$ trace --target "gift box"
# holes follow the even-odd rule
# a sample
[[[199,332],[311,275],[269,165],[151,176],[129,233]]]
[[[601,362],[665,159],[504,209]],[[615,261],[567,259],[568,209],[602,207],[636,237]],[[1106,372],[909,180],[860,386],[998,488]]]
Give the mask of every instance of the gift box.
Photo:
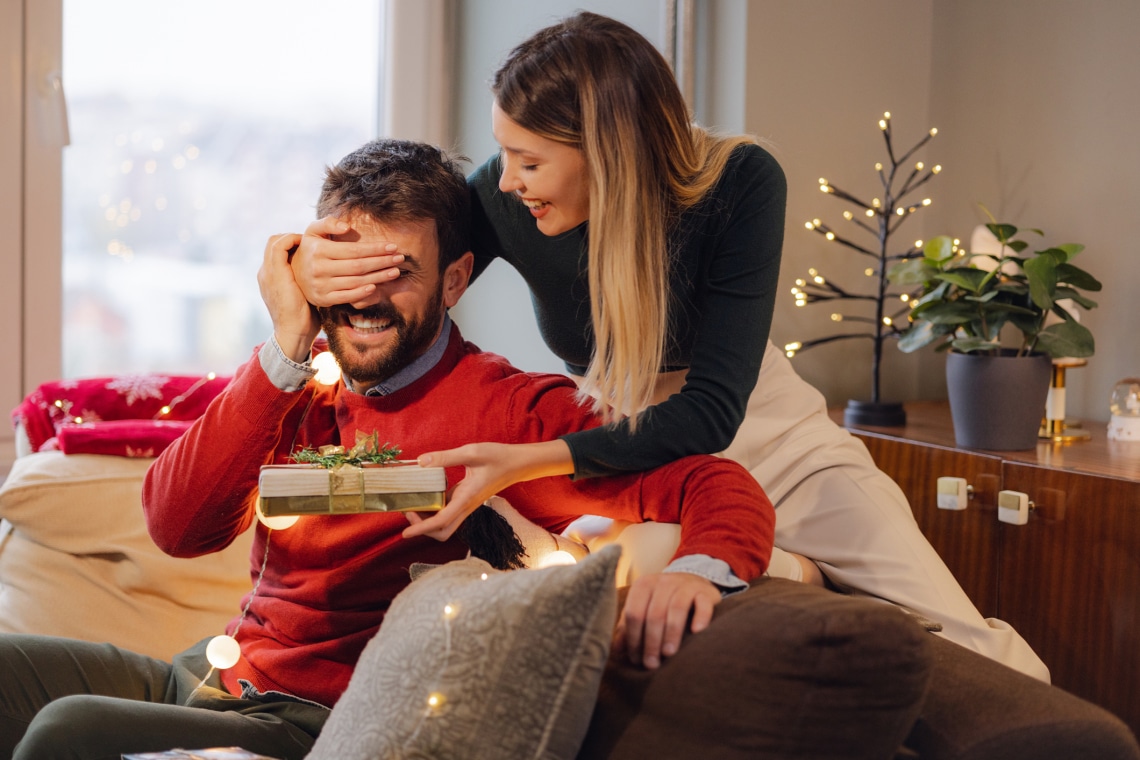
[[[269,465],[262,467],[259,479],[259,503],[262,513],[267,517],[302,515],[351,514],[371,512],[427,512],[441,510],[445,503],[446,481],[444,469],[439,467],[422,467],[414,462],[397,461],[383,464],[341,465],[329,468],[313,464]]]

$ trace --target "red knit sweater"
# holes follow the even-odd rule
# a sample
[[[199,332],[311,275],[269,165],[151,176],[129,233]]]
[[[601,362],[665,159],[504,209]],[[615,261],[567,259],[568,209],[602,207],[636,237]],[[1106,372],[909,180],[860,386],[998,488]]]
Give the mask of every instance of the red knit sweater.
[[[385,397],[368,397],[346,390],[342,383],[324,387],[312,382],[299,392],[281,392],[269,381],[256,357],[242,368],[186,434],[169,447],[148,470],[142,502],[151,535],[171,555],[192,557],[220,550],[254,523],[259,469],[265,463],[282,463],[299,447],[354,441],[358,429],[400,447],[403,459],[480,440],[509,443],[542,441],[595,425],[594,417],[575,401],[575,385],[564,377],[525,373],[463,341],[455,327],[442,360],[419,381]],[[401,513],[304,517],[291,529],[269,532],[259,524],[251,555],[251,576],[256,579],[269,540],[268,564],[245,618],[229,625],[230,634],[240,625],[241,661],[222,675],[228,690],[239,694],[238,678],[246,679],[262,690],[278,690],[332,707],[346,687],[360,652],[377,630],[392,598],[408,584],[408,567],[414,562],[440,563],[465,556],[467,548],[455,540],[402,539],[408,521]],[[726,560],[737,576],[748,580],[764,572],[770,555],[775,517],[771,504],[750,474],[734,462],[714,457],[690,457],[646,473],[575,481],[555,476],[518,484],[502,494],[524,516],[552,531],[560,531],[581,514],[598,514],[631,521],[680,522],[683,534],[677,555],[704,554]],[[452,485],[463,476],[462,467],[446,473]]]

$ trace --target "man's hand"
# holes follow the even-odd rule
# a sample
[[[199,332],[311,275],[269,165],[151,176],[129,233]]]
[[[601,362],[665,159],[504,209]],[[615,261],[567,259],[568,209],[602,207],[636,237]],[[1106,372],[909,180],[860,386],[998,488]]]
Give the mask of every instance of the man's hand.
[[[257,276],[261,296],[269,312],[277,341],[285,355],[297,362],[304,362],[309,356],[312,345],[320,330],[320,322],[316,313],[299,288],[289,263],[290,251],[300,243],[302,236],[294,233],[271,236],[266,245],[262,263]]]
[[[392,242],[379,249],[374,242],[366,244],[352,241],[356,236],[346,221],[329,216],[309,224],[292,259],[292,265],[297,282],[308,301],[319,308],[348,303],[360,309],[376,304],[376,286],[400,277],[399,264],[405,260],[403,254],[396,253],[397,246]],[[349,240],[337,240],[337,235]]]
[[[691,611],[692,622],[688,629],[697,634],[707,627],[712,618],[714,607],[721,599],[721,593],[714,584],[702,577],[689,573],[677,572],[673,573],[658,573],[640,577],[631,585],[623,612],[615,633],[614,646],[620,651],[624,651],[631,662],[652,669],[659,667],[663,658],[673,656],[678,651]]]

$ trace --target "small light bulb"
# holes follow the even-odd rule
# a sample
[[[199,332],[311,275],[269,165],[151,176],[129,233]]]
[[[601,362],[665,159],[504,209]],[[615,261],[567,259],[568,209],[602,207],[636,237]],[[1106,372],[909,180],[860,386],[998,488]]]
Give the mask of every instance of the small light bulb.
[[[446,698],[442,693],[434,692],[428,696],[427,703],[428,707],[434,710],[437,710],[443,707],[446,703]]]
[[[839,322],[843,321],[843,316],[838,313],[832,313],[830,316],[831,320],[835,322]]]
[[[797,341],[796,342],[792,342],[785,345],[785,351],[794,352],[798,350],[802,347],[802,343]]]
[[[914,245],[916,249],[920,249],[924,246],[924,241],[920,239],[921,240],[916,240]]]
[[[864,214],[868,217],[872,217],[875,215],[875,211],[872,209],[867,209]]]
[[[931,136],[935,136],[938,132],[937,128],[931,128],[930,133]]]
[[[887,317],[883,317],[882,321],[884,325],[889,326],[892,324],[892,320],[889,316]]]
[[[835,235],[833,232],[829,231],[825,233],[825,237],[829,240],[833,240],[835,239]]]
[[[482,573],[480,577],[481,580],[487,580],[489,576],[488,575],[487,573]]]
[[[815,277],[818,273],[818,271],[814,268],[809,268],[808,271],[809,276]]]
[[[212,638],[209,642],[206,649],[206,656],[208,661],[213,667],[223,670],[233,667],[239,661],[241,653],[239,643],[232,637],[228,635],[220,635]]]
[[[825,185],[829,184],[827,180],[824,178],[819,178],[819,184],[821,185]]]
[[[882,163],[880,162],[876,162],[875,167],[874,167],[876,171],[882,171],[883,167]]]
[[[955,238],[954,240],[953,238],[953,245],[958,247],[961,243],[960,239]]]
[[[814,226],[813,222],[809,221],[805,223],[805,228],[808,230],[814,230]]]
[[[795,282],[796,286],[801,287],[805,286],[806,285],[806,281],[801,278],[798,278]]]
[[[900,216],[902,216],[907,212],[902,208],[901,207],[896,209],[896,214]]]
[[[458,612],[458,607],[452,604],[445,604],[443,611],[444,618],[449,620],[453,619],[457,616]]]
[[[887,122],[884,120],[880,120],[879,122],[879,126],[881,130],[886,130],[887,126]]]
[[[843,213],[844,218],[849,221],[853,219],[853,214],[850,210],[845,210]]]
[[[786,353],[787,358],[792,358],[794,357],[796,352],[791,350],[787,350]]]
[[[538,567],[543,568],[564,565],[575,565],[577,561],[572,554],[563,550],[556,550],[545,555],[538,564]]]
[[[933,174],[937,174],[941,172],[942,168],[941,165],[937,165],[933,167],[932,172]]]
[[[161,408],[159,413],[161,414],[159,415],[167,415],[171,412],[171,407],[167,405]]]
[[[900,300],[904,303],[907,303],[910,299],[909,293],[908,295],[904,293],[899,296]]]
[[[886,119],[890,119],[891,117],[891,115],[889,111],[885,112],[884,113],[884,118]]]
[[[864,270],[864,275],[869,277],[874,276],[875,272],[876,271],[872,268],[869,267]]]
[[[216,379],[216,373],[212,372],[209,372],[206,376],[207,380],[213,381],[212,380]]]
[[[923,198],[922,204],[923,206],[927,206],[931,205],[932,201],[933,200],[929,198],[925,198],[924,200]]]
[[[76,416],[72,421],[76,424],[82,424],[83,422],[83,418],[79,416]]]
[[[813,278],[814,282],[821,285],[825,283],[825,279],[821,276],[818,275]]]
[[[924,167],[924,163],[922,161],[918,161],[920,162],[917,162],[915,168],[917,171],[921,171]]]
[[[873,198],[872,205],[873,207],[877,209],[881,207],[881,203],[880,199],[876,198]]]
[[[283,530],[292,527],[299,519],[299,515],[266,516],[263,512],[259,498],[256,508],[256,514],[259,521],[268,528],[272,530]]]
[[[341,376],[340,366],[331,352],[325,351],[313,358],[312,362],[312,366],[316,372],[315,378],[317,382],[323,385],[334,385]]]
[[[53,405],[58,408],[62,408],[63,404],[62,400],[56,400]]]

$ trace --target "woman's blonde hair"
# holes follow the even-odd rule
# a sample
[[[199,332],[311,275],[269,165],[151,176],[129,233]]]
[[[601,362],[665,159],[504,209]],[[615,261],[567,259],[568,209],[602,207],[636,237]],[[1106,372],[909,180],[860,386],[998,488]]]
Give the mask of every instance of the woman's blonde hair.
[[[699,202],[721,176],[731,151],[752,137],[719,137],[692,123],[690,114],[667,61],[645,37],[622,23],[597,14],[581,12],[540,31],[514,49],[492,79],[492,90],[501,111],[525,129],[583,150],[589,178],[588,280],[595,349],[582,386],[583,393],[594,397],[594,409],[610,424],[629,413],[631,429],[636,425],[636,414],[649,405],[658,371],[662,366],[669,330],[670,252],[667,238],[681,212]]]

